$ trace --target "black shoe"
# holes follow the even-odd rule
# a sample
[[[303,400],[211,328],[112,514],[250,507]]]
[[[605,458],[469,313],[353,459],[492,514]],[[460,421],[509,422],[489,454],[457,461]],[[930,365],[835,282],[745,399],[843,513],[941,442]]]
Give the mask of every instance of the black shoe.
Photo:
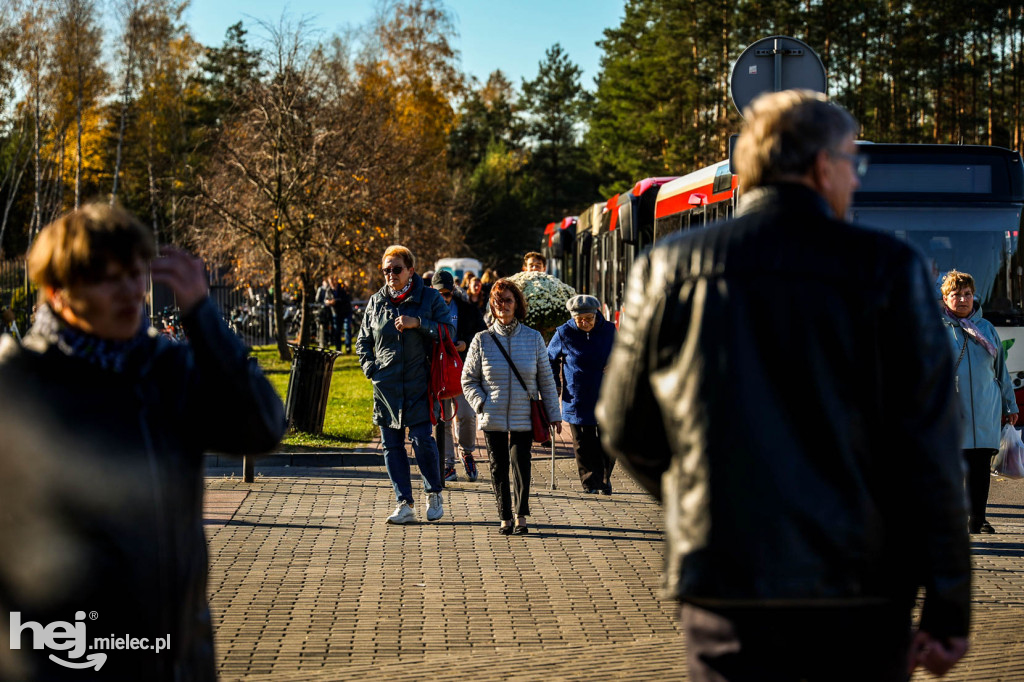
[[[525,535],[530,531],[526,525],[516,525],[513,532],[517,535]]]
[[[584,488],[583,492],[586,494],[596,494],[599,492],[598,489],[592,488]]]
[[[499,534],[504,535],[511,535],[513,531],[513,527],[510,525],[505,526],[500,526],[498,530]]]
[[[610,496],[612,493],[612,488],[610,484],[607,484],[600,490],[601,494]]]
[[[981,534],[995,534],[996,532],[992,526],[986,521],[981,524],[977,532]]]

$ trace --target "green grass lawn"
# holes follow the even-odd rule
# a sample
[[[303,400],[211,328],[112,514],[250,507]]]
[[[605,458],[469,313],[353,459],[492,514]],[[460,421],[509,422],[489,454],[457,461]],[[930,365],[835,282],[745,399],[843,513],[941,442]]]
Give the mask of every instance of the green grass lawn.
[[[372,383],[365,378],[354,354],[339,356],[335,362],[325,419],[323,435],[319,436],[300,432],[290,432],[283,441],[283,445],[317,447],[343,447],[375,440],[377,436],[377,427],[372,424]],[[266,375],[285,402],[290,372],[290,363],[281,361],[275,346],[261,346],[253,349],[253,354]]]

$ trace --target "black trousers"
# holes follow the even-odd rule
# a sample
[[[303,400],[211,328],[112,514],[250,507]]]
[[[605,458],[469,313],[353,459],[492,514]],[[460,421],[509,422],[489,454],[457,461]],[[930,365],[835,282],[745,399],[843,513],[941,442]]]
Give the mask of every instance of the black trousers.
[[[487,450],[492,484],[500,520],[505,521],[512,520],[514,507],[516,516],[529,516],[529,495],[531,475],[531,456],[532,432],[528,431],[518,432],[484,431],[485,442]],[[512,485],[509,478],[511,464]]]
[[[610,479],[615,460],[608,456],[601,443],[599,427],[595,425],[590,426],[570,424],[570,427],[576,462],[580,479],[584,489],[606,490],[610,488]]]
[[[986,521],[986,510],[991,478],[990,471],[992,457],[999,451],[989,448],[963,449],[963,454],[966,464],[966,486],[969,505],[969,527],[972,532],[977,532],[982,523]]]
[[[684,603],[681,612],[681,619],[686,638],[688,664],[691,682],[857,681],[903,682],[909,679],[906,669],[911,633],[910,606],[794,608],[761,608],[709,610]]]

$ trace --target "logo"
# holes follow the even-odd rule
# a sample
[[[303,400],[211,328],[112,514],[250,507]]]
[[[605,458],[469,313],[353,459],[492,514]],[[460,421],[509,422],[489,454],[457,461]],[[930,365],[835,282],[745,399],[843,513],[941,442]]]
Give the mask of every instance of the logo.
[[[55,621],[46,625],[33,621],[22,621],[20,612],[10,612],[10,650],[21,650],[23,637],[28,636],[30,647],[36,650],[46,649],[64,653],[65,658],[51,653],[48,657],[52,662],[67,668],[100,670],[107,661],[108,655],[102,650],[151,650],[157,653],[168,650],[170,646],[170,635],[154,638],[152,645],[149,638],[113,635],[94,638],[90,646],[86,631],[86,611],[76,611],[73,622]],[[93,611],[88,614],[89,620],[97,621],[99,614]],[[87,650],[96,651],[86,655]]]

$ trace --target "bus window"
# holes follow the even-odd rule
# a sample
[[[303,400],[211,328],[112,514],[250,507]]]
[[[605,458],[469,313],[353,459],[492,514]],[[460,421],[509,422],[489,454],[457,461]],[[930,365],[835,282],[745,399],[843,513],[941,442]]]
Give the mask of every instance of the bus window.
[[[717,169],[714,180],[712,191],[715,194],[727,191],[732,187],[732,175],[729,169],[729,164],[724,164]]]

